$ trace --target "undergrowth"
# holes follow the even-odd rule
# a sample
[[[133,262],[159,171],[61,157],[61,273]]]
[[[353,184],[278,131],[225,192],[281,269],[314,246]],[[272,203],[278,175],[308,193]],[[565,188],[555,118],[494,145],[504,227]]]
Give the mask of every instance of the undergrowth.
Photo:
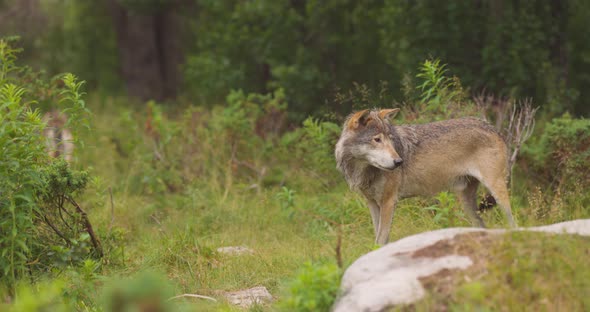
[[[16,291],[18,283],[28,279],[35,281],[38,274],[50,271],[65,264],[74,265],[89,257],[102,255],[98,240],[93,231],[85,212],[75,200],[85,188],[88,177],[85,172],[79,172],[69,167],[63,159],[54,159],[49,157],[45,148],[45,139],[41,134],[46,126],[45,122],[41,120],[41,112],[33,92],[50,93],[58,94],[56,98],[61,107],[54,108],[71,114],[71,122],[65,126],[79,130],[77,126],[84,123],[81,119],[87,110],[81,98],[82,94],[80,90],[82,82],[78,82],[76,77],[70,74],[60,76],[62,86],[46,85],[29,79],[30,69],[17,65],[16,61],[18,50],[12,47],[12,40],[0,39],[0,177],[0,263],[0,283],[13,296]],[[90,238],[94,245],[94,253],[85,245]]]
[[[327,310],[335,298],[342,271],[360,256],[375,248],[369,212],[360,196],[350,192],[335,167],[333,149],[341,126],[331,118],[310,117],[300,124],[292,124],[288,117],[288,99],[282,89],[270,94],[249,94],[239,91],[231,92],[223,103],[205,108],[191,105],[167,106],[152,102],[142,105],[129,104],[126,99],[90,95],[86,101],[81,95],[80,83],[70,80],[63,95],[74,108],[68,112],[73,118],[90,106],[95,114],[89,122],[93,132],[77,131],[85,145],[78,144],[76,161],[68,168],[47,158],[42,144],[40,112],[22,102],[18,87],[3,82],[1,103],[12,115],[1,113],[2,145],[12,162],[0,161],[0,169],[6,178],[0,181],[1,198],[2,280],[6,295],[5,307],[22,312],[25,306],[92,311],[104,309],[115,311],[148,306],[158,310],[233,310],[222,297],[224,292],[264,285],[275,298],[274,302],[254,306],[253,310]],[[522,158],[513,189],[524,190],[512,193],[513,209],[525,226],[589,216],[580,194],[565,187],[553,187],[545,179],[544,163],[561,159],[527,157]],[[484,110],[471,101],[457,78],[447,78],[443,67],[435,61],[424,64],[419,78],[418,101],[405,103],[397,122],[422,122],[461,116],[480,116]],[[44,190],[50,190],[43,181],[42,169],[59,173],[60,192],[48,192],[68,202],[72,199],[86,212],[102,245],[104,256],[99,258],[90,236],[66,227],[72,234],[60,248],[55,248],[56,236],[45,249],[28,247],[33,242],[39,244],[34,217]],[[417,198],[400,201],[395,214],[391,240],[421,232],[445,227],[469,225],[455,197],[448,192],[433,198]],[[559,132],[541,126],[538,134],[549,138],[530,142],[530,153],[541,153],[553,149],[570,152],[572,164],[559,167],[565,186],[580,180],[566,170],[584,171],[584,149],[565,139],[557,139]],[[251,255],[232,256],[218,252],[217,247],[246,246],[254,251]],[[534,184],[553,189],[562,201],[538,199]],[[501,226],[504,218],[497,208],[482,215],[488,225]],[[572,122],[586,135],[584,122],[571,120],[554,121],[554,127],[566,127]],[[186,297],[170,298],[182,294],[195,294],[218,298],[221,302]],[[532,211],[549,211],[568,205],[556,215]],[[44,250],[43,256],[32,255],[32,250]],[[72,123],[72,129],[84,128],[83,124]],[[354,100],[355,92],[350,92],[345,100]],[[561,152],[548,152],[558,158]],[[31,272],[32,267],[47,268]]]

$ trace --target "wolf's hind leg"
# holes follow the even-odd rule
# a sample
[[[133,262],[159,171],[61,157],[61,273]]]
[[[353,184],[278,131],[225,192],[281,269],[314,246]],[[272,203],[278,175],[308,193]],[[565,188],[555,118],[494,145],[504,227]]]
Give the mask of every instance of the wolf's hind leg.
[[[508,189],[507,188],[507,184],[504,178],[499,176],[493,177],[488,178],[481,181],[484,185],[489,191],[503,211],[510,227],[517,227],[512,214],[510,202]]]
[[[483,228],[485,224],[477,212],[477,190],[479,185],[479,181],[474,178],[465,178],[467,179],[465,188],[456,192],[462,204],[464,211],[469,218],[473,224]]]
[[[510,227],[517,227],[515,222],[511,211],[511,207],[510,203],[508,190],[506,184],[503,179],[499,179],[493,182],[496,183],[491,183],[489,188],[488,188],[498,204],[502,209],[505,215],[507,220]]]

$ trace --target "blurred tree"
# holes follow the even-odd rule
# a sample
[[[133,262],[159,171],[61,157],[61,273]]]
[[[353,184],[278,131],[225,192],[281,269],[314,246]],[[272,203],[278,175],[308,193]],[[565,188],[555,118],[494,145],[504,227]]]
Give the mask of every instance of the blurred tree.
[[[395,76],[381,54],[378,19],[384,1],[324,0],[278,0],[268,1],[200,0],[198,16],[191,24],[191,32],[196,34],[189,50],[185,71],[189,93],[207,102],[221,98],[232,88],[258,92],[268,92],[281,87],[285,89],[291,106],[296,113],[295,118],[302,119],[312,113],[322,113],[335,108],[332,102],[333,93],[340,87],[347,88],[355,81],[375,85],[381,80],[390,80]],[[349,111],[349,107],[335,107],[342,112]]]
[[[584,102],[590,97],[590,23],[590,0],[491,0],[487,1],[385,0],[368,1],[338,0],[119,0],[93,1],[41,0],[0,0],[0,35],[17,33],[22,30],[28,51],[43,51],[29,57],[30,62],[35,62],[52,72],[73,71],[89,82],[89,86],[114,93],[124,81],[129,94],[140,98],[161,100],[184,94],[200,104],[217,104],[233,89],[263,93],[283,88],[296,119],[303,119],[306,115],[328,112],[347,113],[353,102],[334,101],[334,94],[340,90],[347,90],[363,84],[375,90],[387,84],[389,99],[373,105],[392,105],[390,98],[402,99],[412,92],[401,92],[403,80],[410,81],[421,62],[430,57],[438,58],[475,93],[483,90],[503,96],[530,97],[553,115],[568,110],[578,114],[590,114],[590,106]],[[40,34],[44,27],[45,20],[49,20],[46,34]]]
[[[582,0],[569,0],[567,8],[567,28],[564,45],[567,56],[567,84],[569,88],[569,93],[574,93],[577,99],[575,102],[574,111],[577,115],[590,116],[590,104],[587,102],[590,97],[590,30],[590,1]]]
[[[176,97],[180,77],[178,68],[182,60],[182,53],[180,45],[178,17],[179,1],[149,0],[108,0],[108,4],[116,32],[121,74],[126,84],[129,95],[145,100],[151,99],[162,100]]]
[[[41,35],[45,29],[48,19],[45,15],[39,4],[39,0],[0,0],[0,36],[19,36],[26,40],[21,41],[21,45],[24,45],[24,49],[25,57],[30,57],[34,55],[34,50],[33,48],[35,39]]]

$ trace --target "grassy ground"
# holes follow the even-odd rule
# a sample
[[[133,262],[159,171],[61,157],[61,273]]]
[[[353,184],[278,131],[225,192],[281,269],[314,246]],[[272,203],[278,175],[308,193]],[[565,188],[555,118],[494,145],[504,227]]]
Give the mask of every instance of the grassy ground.
[[[327,163],[332,172],[325,176],[314,176],[313,172],[305,168],[290,169],[288,165],[280,165],[283,173],[279,183],[268,182],[264,187],[255,187],[249,179],[241,178],[232,163],[216,162],[217,145],[228,144],[226,136],[203,138],[193,155],[177,155],[160,163],[169,162],[170,170],[156,163],[151,139],[145,128],[148,114],[144,108],[132,113],[106,100],[93,99],[93,131],[83,134],[84,147],[79,149],[75,167],[90,168],[95,180],[83,198],[83,204],[109,251],[100,268],[91,274],[92,289],[79,296],[78,308],[92,310],[99,304],[106,285],[119,278],[132,277],[146,271],[162,273],[171,286],[167,296],[188,293],[219,297],[219,291],[230,291],[265,285],[278,302],[289,296],[288,285],[305,263],[338,263],[336,248],[341,237],[341,259],[345,268],[361,255],[376,248],[368,209],[359,196],[350,192],[342,179],[335,171],[335,164]],[[454,197],[445,192],[434,199],[411,199],[400,202],[395,214],[391,241],[416,233],[451,226],[470,226]],[[533,219],[525,185],[519,187],[524,190],[513,195],[513,209],[523,225],[549,224],[560,219],[556,218]],[[169,302],[173,310],[235,310],[228,303],[189,298]],[[482,282],[486,291],[502,291],[489,298],[495,302],[514,299],[501,294],[511,293],[510,287],[497,283],[497,276],[492,275]],[[253,255],[231,256],[216,253],[216,248],[225,246],[246,246],[254,250]],[[503,227],[504,218],[498,208],[484,214],[484,218],[491,227]],[[211,166],[211,171],[196,171],[179,180],[173,175],[199,166]],[[184,162],[184,157],[208,154],[212,157]],[[275,310],[277,304],[252,308],[258,310]],[[264,159],[252,156],[250,162],[263,165]],[[192,142],[172,139],[170,144],[192,144]],[[453,301],[459,306],[464,298],[457,294]],[[567,240],[572,247],[579,242]]]

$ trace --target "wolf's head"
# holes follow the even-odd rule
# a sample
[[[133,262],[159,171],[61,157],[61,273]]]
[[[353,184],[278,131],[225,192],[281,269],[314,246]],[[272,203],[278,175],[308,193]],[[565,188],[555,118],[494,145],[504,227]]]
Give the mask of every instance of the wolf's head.
[[[398,107],[394,109],[372,110],[364,110],[351,114],[347,119],[343,127],[343,131],[339,141],[336,146],[336,157],[340,168],[343,161],[350,160],[364,163],[382,170],[391,171],[402,164],[403,160],[394,146],[394,134],[390,121],[399,111]]]

